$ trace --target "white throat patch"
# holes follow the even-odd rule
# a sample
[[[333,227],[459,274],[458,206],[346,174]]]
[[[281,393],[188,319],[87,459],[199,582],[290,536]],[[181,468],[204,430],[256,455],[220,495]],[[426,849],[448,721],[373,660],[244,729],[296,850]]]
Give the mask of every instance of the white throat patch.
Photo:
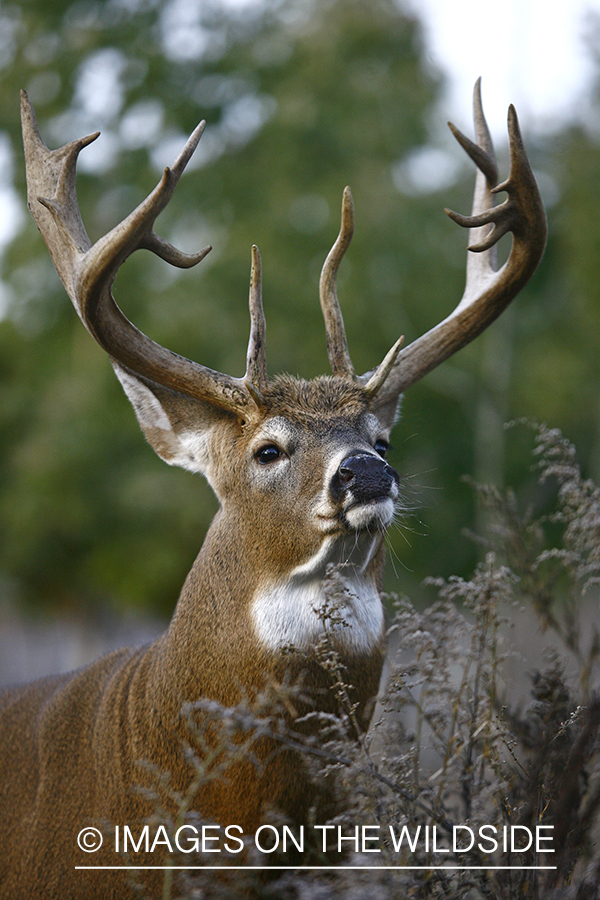
[[[320,551],[307,563],[294,569],[286,581],[261,588],[255,594],[251,608],[251,616],[258,639],[264,647],[274,651],[291,646],[299,650],[306,650],[327,633],[331,635],[336,646],[359,653],[369,653],[382,642],[384,623],[383,606],[377,589],[371,577],[364,572],[376,549],[377,538],[370,536],[355,542],[349,557],[342,561],[340,557],[345,543],[338,537],[326,537]]]

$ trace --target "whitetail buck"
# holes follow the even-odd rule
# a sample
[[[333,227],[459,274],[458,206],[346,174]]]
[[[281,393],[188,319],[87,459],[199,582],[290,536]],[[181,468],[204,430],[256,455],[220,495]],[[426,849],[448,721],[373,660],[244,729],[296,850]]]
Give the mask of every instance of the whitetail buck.
[[[501,185],[477,88],[474,103],[476,145],[453,128],[456,137],[478,167],[472,216],[449,215],[473,231],[464,296],[450,316],[403,350],[399,340],[377,368],[357,377],[351,362],[336,293],[336,273],[354,230],[350,190],[344,192],[341,231],[323,267],[320,290],[332,374],[308,382],[288,377],[267,378],[259,251],[253,247],[250,295],[251,328],[245,376],[238,378],[216,372],[159,347],[127,320],[112,297],[111,287],[118,269],[132,252],[145,247],[177,267],[196,265],[207,251],[188,257],[154,234],[153,223],[168,201],[201,136],[202,124],[195,130],[172,169],[166,169],[158,186],[130,216],[92,246],[77,207],[75,180],[77,154],[98,135],[89,136],[50,153],[42,141],[28,97],[21,97],[29,208],[47,244],[58,273],[84,325],[107,352],[150,444],[166,462],[206,475],[221,505],[184,585],[169,630],[148,648],[117,651],[74,673],[52,677],[4,693],[1,709],[0,895],[4,898],[129,897],[125,873],[76,871],[75,865],[121,864],[109,842],[92,857],[78,849],[76,837],[86,824],[111,823],[132,828],[153,812],[152,801],[133,788],[146,780],[140,760],[170,774],[170,786],[184,795],[193,776],[181,743],[191,739],[181,715],[183,705],[204,696],[229,705],[269,684],[302,678],[306,695],[323,710],[333,708],[328,678],[313,650],[324,629],[325,577],[334,565],[342,596],[341,623],[330,634],[353,689],[361,729],[368,725],[380,677],[384,648],[384,617],[378,589],[384,535],[399,499],[399,476],[384,460],[401,393],[485,329],[528,281],[542,256],[547,232],[543,207],[522,143],[514,108],[509,109],[510,175]],[[269,739],[254,750],[264,763],[258,770],[248,761],[236,763],[222,780],[205,785],[194,802],[204,818],[253,832],[269,804],[300,822],[312,801],[301,760],[290,748],[275,754]],[[506,264],[495,270],[495,244],[506,232],[512,232],[512,248]],[[508,194],[503,204],[493,205],[496,192]]]

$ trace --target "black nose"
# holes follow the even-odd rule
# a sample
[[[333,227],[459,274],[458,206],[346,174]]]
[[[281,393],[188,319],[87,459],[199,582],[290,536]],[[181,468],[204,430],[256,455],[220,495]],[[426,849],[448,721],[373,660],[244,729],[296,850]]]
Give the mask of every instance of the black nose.
[[[331,493],[335,499],[340,499],[344,493],[351,492],[355,500],[359,502],[366,502],[388,497],[393,483],[399,483],[399,477],[393,468],[380,457],[365,453],[361,455],[357,453],[343,460],[332,480],[331,487]]]

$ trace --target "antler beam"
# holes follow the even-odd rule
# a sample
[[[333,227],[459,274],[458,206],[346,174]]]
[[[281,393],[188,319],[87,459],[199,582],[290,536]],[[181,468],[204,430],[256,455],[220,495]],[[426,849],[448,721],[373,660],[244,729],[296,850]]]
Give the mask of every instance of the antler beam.
[[[257,399],[266,384],[266,364],[264,356],[264,321],[260,291],[260,261],[257,250],[253,253],[255,273],[251,298],[251,333],[246,376],[239,379],[210,369],[176,354],[154,342],[129,321],[115,302],[111,291],[118,269],[133,252],[144,247],[174,266],[186,268],[198,264],[212,248],[208,247],[196,254],[184,254],[153,231],[155,219],[167,204],[203,133],[205,123],[201,122],[192,134],[172,168],[166,168],[157,187],[125,220],[92,245],[82,221],[76,197],[76,164],[80,151],[99,136],[97,132],[51,152],[41,139],[32,104],[24,90],[21,95],[21,114],[25,152],[29,208],[49,249],[58,274],[85,327],[115,361],[139,375],[162,385],[244,416],[256,409]]]
[[[467,217],[446,209],[447,214],[461,226],[474,229],[474,242],[468,247],[466,285],[463,296],[456,308],[447,318],[399,352],[389,376],[382,386],[378,402],[383,403],[397,396],[478,335],[500,315],[533,274],[544,253],[547,234],[546,217],[537,185],[524,148],[515,109],[510,105],[508,116],[508,129],[510,149],[510,174],[506,181],[497,185],[497,168],[491,138],[482,107],[479,79],[475,86],[473,102],[476,144],[450,124],[452,132],[477,166],[477,172],[472,215]],[[507,232],[512,232],[513,242],[508,259],[500,269],[496,270],[496,243]],[[498,206],[494,205],[495,195],[505,191],[509,197]],[[367,385],[374,374],[368,373],[358,380]]]
[[[154,222],[168,202],[203,133],[204,122],[195,129],[172,168],[167,168],[155,190],[119,225],[93,245],[85,230],[77,203],[75,182],[77,156],[99,133],[78,140],[50,152],[40,137],[32,105],[22,92],[22,116],[30,210],[48,246],[60,278],[87,329],[118,363],[157,383],[245,416],[263,408],[268,381],[265,352],[265,323],[262,305],[261,266],[259,250],[253,246],[250,297],[251,328],[245,377],[236,379],[181,357],[153,342],[126,319],[110,292],[119,266],[137,249],[146,248],[173,265],[184,268],[198,264],[211,248],[187,256],[154,233]],[[479,80],[474,87],[475,143],[450,124],[453,134],[478,167],[471,217],[446,210],[456,223],[474,230],[474,240],[468,250],[465,293],[453,313],[403,350],[399,339],[378,368],[358,377],[351,362],[336,286],[337,271],[354,233],[354,212],[350,188],[344,190],[340,232],[324,264],[320,281],[320,299],[325,322],[328,354],[332,372],[360,383],[381,405],[393,399],[484,330],[501,313],[530,278],[543,255],[547,231],[542,201],[524,148],[514,107],[509,108],[510,176],[505,182],[497,185],[497,168],[491,138],[483,112]],[[495,268],[497,240],[510,231],[514,240],[507,262],[499,269]],[[495,194],[506,191],[508,198],[496,207]]]

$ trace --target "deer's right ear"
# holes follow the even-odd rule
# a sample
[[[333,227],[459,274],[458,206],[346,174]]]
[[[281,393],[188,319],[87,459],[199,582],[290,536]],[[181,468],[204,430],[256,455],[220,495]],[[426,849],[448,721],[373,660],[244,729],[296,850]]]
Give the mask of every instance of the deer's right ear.
[[[219,411],[207,403],[196,401],[140,377],[111,360],[115,372],[132,405],[141,428],[147,440],[159,457],[169,464],[208,476],[210,464],[209,445],[210,434],[220,415]]]

